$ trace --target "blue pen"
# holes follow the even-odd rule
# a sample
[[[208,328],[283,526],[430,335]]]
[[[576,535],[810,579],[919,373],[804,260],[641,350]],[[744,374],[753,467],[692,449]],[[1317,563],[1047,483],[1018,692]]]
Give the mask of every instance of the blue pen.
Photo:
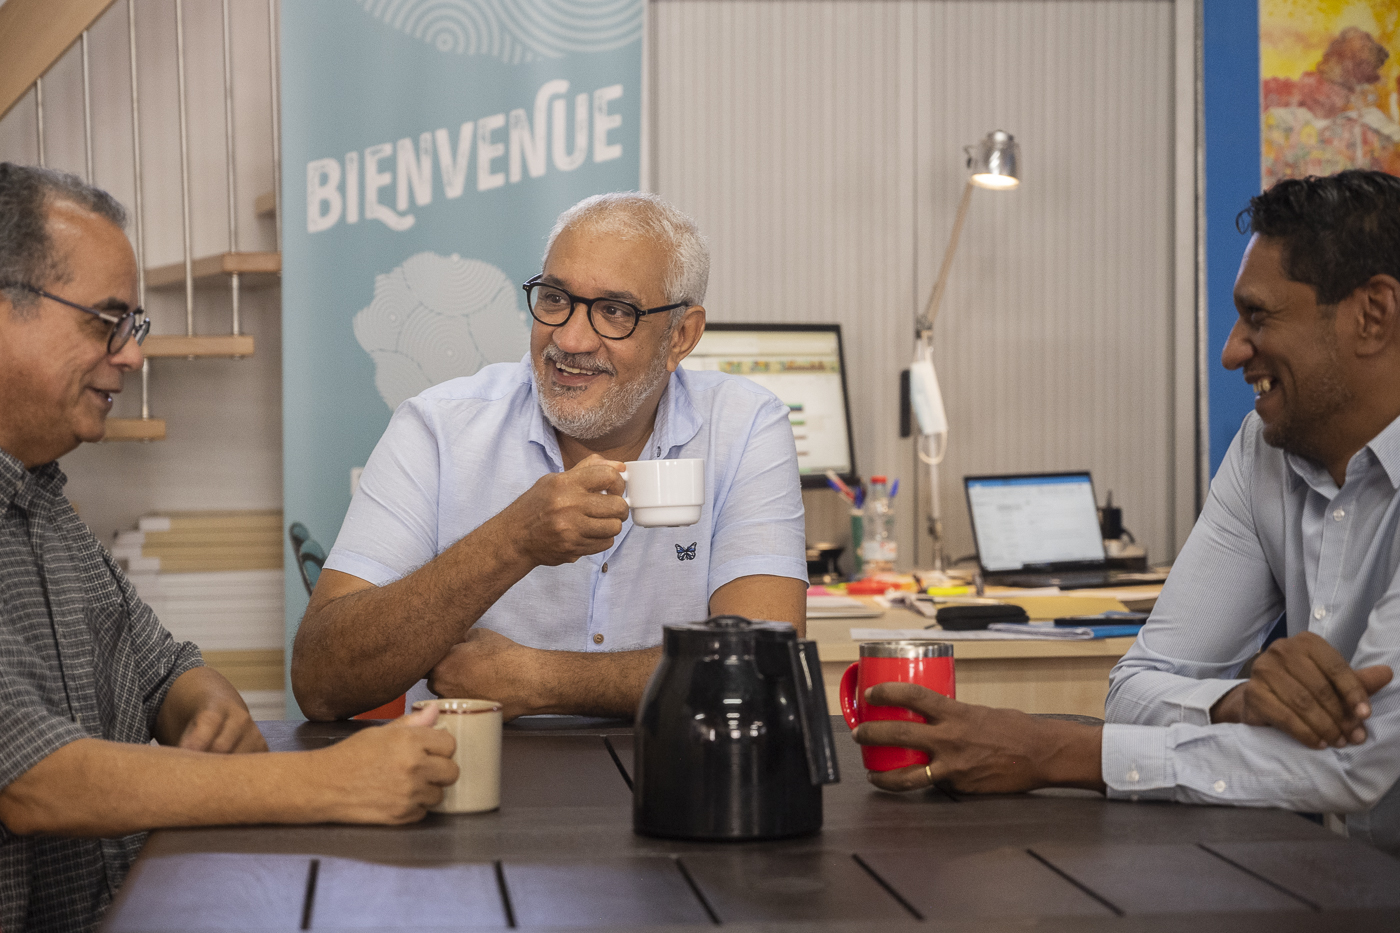
[[[899,486],[899,480],[896,478],[891,485],[888,494],[888,498],[892,500],[896,496]]]
[[[857,510],[863,508],[863,503],[865,495],[865,489],[863,485],[857,487],[854,500],[854,506]]]

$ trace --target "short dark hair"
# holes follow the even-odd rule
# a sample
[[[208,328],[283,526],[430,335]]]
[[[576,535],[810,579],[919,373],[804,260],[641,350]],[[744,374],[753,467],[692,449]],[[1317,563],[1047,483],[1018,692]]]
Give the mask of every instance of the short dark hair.
[[[124,230],[126,223],[126,210],[110,194],[83,181],[74,175],[36,167],[4,162],[0,164],[0,282],[21,283],[38,286],[66,281],[70,274],[65,257],[56,251],[48,230],[49,206],[58,201],[66,201],[102,217]],[[31,292],[13,286],[2,290],[17,313],[24,314],[39,299]]]
[[[1282,180],[1251,200],[1248,208],[1237,217],[1237,229],[1282,241],[1284,272],[1291,280],[1314,287],[1319,305],[1335,305],[1377,274],[1385,274],[1400,279],[1400,178],[1379,171],[1349,170],[1330,176]]]

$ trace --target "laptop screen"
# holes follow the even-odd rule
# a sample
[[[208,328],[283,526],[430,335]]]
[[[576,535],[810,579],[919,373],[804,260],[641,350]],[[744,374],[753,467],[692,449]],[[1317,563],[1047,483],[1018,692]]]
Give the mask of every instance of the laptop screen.
[[[1033,566],[1088,562],[1099,563],[1106,561],[1090,474],[1084,473],[967,477],[965,481],[970,517],[982,567],[988,571],[1014,571]]]

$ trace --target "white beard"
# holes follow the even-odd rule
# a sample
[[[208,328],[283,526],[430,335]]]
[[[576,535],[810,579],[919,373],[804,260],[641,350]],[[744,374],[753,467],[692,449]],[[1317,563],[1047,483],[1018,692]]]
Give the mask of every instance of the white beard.
[[[633,418],[656,387],[669,377],[664,349],[658,351],[647,370],[628,383],[614,383],[592,407],[581,407],[573,398],[587,389],[552,386],[545,366],[551,362],[615,375],[615,370],[603,361],[591,356],[565,353],[552,343],[545,348],[540,361],[531,360],[537,396],[546,419],[559,433],[579,441],[594,440],[605,436],[621,427]]]

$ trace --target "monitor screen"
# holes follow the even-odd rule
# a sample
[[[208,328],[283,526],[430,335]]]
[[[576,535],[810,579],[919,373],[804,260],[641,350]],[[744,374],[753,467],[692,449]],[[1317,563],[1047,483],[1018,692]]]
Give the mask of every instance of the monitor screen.
[[[848,481],[854,479],[855,467],[849,420],[840,325],[799,325],[707,324],[701,340],[682,365],[691,370],[715,370],[748,378],[774,393],[787,407],[797,449],[799,472],[806,487],[825,485],[824,471],[833,470]]]
[[[967,477],[965,481],[970,515],[982,567],[988,571],[1019,570],[1029,566],[1084,562],[1103,562],[1105,558],[1091,476],[1087,472],[1022,476]]]

